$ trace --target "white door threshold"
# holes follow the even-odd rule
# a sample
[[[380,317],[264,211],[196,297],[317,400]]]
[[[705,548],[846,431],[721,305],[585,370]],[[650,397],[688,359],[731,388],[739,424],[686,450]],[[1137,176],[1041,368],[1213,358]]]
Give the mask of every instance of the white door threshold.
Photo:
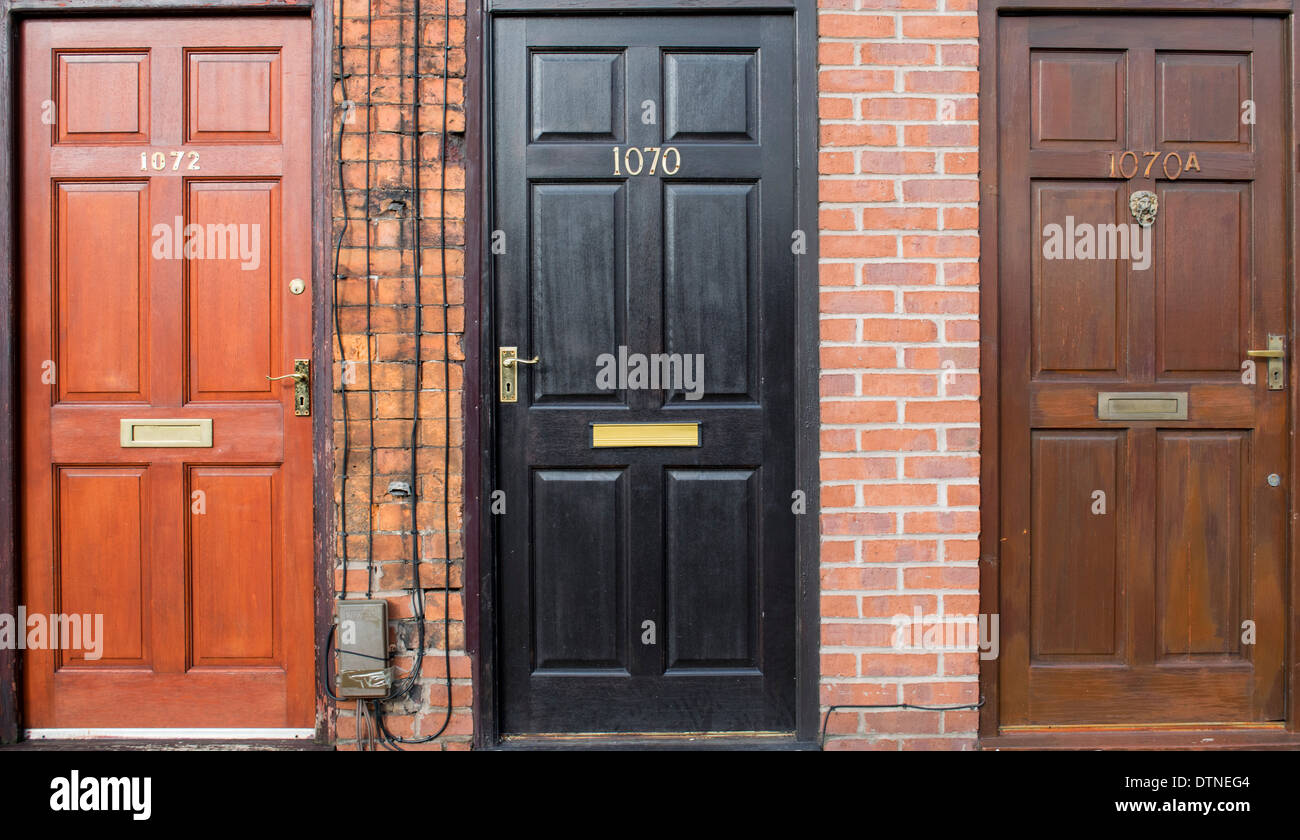
[[[314,739],[315,729],[301,728],[37,728],[25,730],[25,738],[32,740],[130,739],[141,740],[274,740]]]

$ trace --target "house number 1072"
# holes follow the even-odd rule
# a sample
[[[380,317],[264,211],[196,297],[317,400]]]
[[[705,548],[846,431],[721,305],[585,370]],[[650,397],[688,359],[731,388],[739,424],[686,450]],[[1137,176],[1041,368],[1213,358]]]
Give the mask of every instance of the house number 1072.
[[[647,163],[649,164],[648,175],[662,174],[672,176],[680,170],[681,158],[679,150],[675,147],[621,147],[616,146],[612,148],[614,159],[613,175],[617,176],[626,175],[636,176],[645,171]],[[672,163],[668,162],[672,157]]]
[[[174,171],[180,171],[182,160],[188,158],[188,162],[185,168],[189,170],[197,170],[202,169],[199,165],[200,154],[196,151],[187,151],[174,150],[169,152],[157,151],[150,154],[146,152],[140,152],[141,168],[143,172],[151,169],[157,171],[164,171],[168,165],[167,158],[169,153],[172,160],[170,168]]]

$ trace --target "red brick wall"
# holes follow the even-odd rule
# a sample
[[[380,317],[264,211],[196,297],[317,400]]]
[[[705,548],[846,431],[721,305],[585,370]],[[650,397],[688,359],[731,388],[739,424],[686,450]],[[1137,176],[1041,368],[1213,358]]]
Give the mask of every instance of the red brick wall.
[[[824,715],[831,705],[959,705],[978,701],[978,658],[972,646],[960,651],[933,650],[898,637],[892,617],[921,611],[926,622],[978,614],[978,444],[977,20],[975,0],[820,0],[819,29],[822,566],[821,702]],[[847,710],[834,711],[828,723],[828,749],[968,749],[974,746],[977,711]]]
[[[335,81],[336,139],[342,130],[343,177],[333,196],[336,242],[346,217],[336,289],[341,329],[334,350],[352,365],[347,383],[342,363],[334,366],[334,388],[347,390],[349,422],[344,426],[341,394],[335,395],[336,499],[342,500],[344,436],[350,444],[346,513],[350,597],[365,596],[368,560],[374,563],[374,596],[388,599],[399,674],[408,674],[414,663],[415,632],[410,619],[411,502],[388,494],[390,481],[409,481],[416,375],[414,281],[416,197],[413,193],[414,0],[342,0],[336,6],[335,71],[341,37],[343,79]],[[447,703],[443,650],[450,643],[453,716],[443,738],[407,749],[466,749],[472,732],[470,664],[465,652],[462,587],[464,243],[464,150],[465,1],[451,0],[450,41],[443,29],[444,0],[422,0],[420,130],[422,243],[422,373],[416,499],[421,540],[421,584],[426,596],[426,648],[421,677],[410,698],[385,704],[389,728],[398,737],[426,736],[441,727]],[[449,43],[446,229],[448,347],[442,341],[444,310],[439,239],[443,44]],[[450,639],[443,633],[444,563],[443,501],[451,501]],[[351,703],[339,712],[337,732],[340,748],[354,748],[357,728]],[[450,388],[450,475],[444,475],[444,395]],[[369,259],[371,340],[366,341],[367,214],[371,218]],[[366,213],[366,131],[370,131],[370,213]],[[373,390],[373,465],[370,456],[370,399],[367,382]],[[367,10],[372,14],[367,88]],[[450,377],[444,376],[444,350],[451,355]],[[341,567],[336,574],[336,588],[344,585]],[[366,532],[373,528],[373,552]]]

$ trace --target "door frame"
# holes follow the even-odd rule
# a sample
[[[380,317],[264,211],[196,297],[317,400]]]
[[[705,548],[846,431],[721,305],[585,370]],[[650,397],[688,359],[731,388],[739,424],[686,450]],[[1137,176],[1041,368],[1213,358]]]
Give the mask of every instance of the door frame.
[[[818,146],[816,96],[817,6],[810,0],[469,0],[467,11],[467,136],[470,140],[466,164],[466,307],[464,412],[465,422],[465,638],[473,669],[474,747],[491,749],[500,745],[498,695],[498,619],[495,608],[497,550],[493,518],[488,509],[497,460],[494,444],[494,344],[490,257],[484,248],[484,233],[490,229],[492,148],[488,70],[491,66],[491,21],[497,16],[548,13],[686,13],[763,12],[795,15],[798,112],[796,116],[796,225],[805,232],[809,250],[798,258],[795,457],[796,479],[807,498],[807,512],[796,518],[796,728],[790,746],[816,745],[819,710],[819,412],[817,383],[819,336],[818,303]],[[621,738],[620,744],[637,743],[636,739]],[[756,746],[772,740],[754,739]]]
[[[271,4],[245,0],[62,0],[57,7],[41,0],[0,0],[0,91],[7,95],[0,109],[0,121],[10,129],[0,133],[0,271],[0,613],[14,614],[19,600],[18,509],[21,504],[17,464],[17,284],[16,225],[19,215],[13,178],[16,162],[17,63],[16,40],[19,21],[35,18],[166,16],[181,14],[230,15],[278,14],[311,15],[312,105],[311,149],[313,298],[312,303],[312,360],[317,373],[312,382],[313,418],[313,550],[316,742],[331,742],[334,728],[333,709],[323,694],[325,636],[332,618],[335,533],[332,375],[320,375],[333,369],[332,339],[333,277],[330,244],[332,240],[332,78],[333,8],[330,0],[278,0]],[[0,650],[0,744],[17,742],[21,734],[21,657],[18,650]]]
[[[1294,559],[1300,540],[1300,446],[1296,439],[1300,409],[1300,375],[1296,364],[1298,292],[1295,278],[1300,249],[1295,227],[1300,211],[1295,175],[1300,152],[1295,145],[1300,129],[1295,102],[1300,94],[1296,69],[1300,56],[1293,0],[1243,0],[1229,5],[1217,0],[1191,0],[1179,3],[1159,0],[979,0],[979,180],[981,461],[980,476],[980,612],[986,614],[999,612],[1000,533],[999,418],[998,157],[997,95],[998,75],[997,29],[1002,16],[1060,13],[1105,15],[1170,13],[1227,16],[1267,16],[1284,19],[1289,63],[1285,88],[1289,95],[1290,120],[1284,120],[1285,148],[1289,148],[1287,178],[1288,247],[1289,369],[1291,449],[1289,466],[1291,523],[1287,529],[1287,621],[1284,672],[1285,694],[1285,727],[1219,728],[1216,743],[1223,746],[1300,745],[1300,572]],[[999,661],[980,661],[979,681],[983,705],[980,711],[979,736],[983,748],[1014,747],[1195,746],[1209,730],[1138,728],[1116,731],[1116,727],[1063,727],[1057,732],[1000,734],[999,726]]]

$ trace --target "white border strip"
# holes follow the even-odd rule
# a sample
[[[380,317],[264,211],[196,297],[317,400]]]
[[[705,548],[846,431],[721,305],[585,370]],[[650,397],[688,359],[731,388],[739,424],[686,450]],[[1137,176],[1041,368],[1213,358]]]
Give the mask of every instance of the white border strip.
[[[173,740],[177,739],[200,740],[230,740],[313,739],[316,733],[314,729],[284,728],[40,728],[26,730],[25,738],[35,740],[115,739]]]

